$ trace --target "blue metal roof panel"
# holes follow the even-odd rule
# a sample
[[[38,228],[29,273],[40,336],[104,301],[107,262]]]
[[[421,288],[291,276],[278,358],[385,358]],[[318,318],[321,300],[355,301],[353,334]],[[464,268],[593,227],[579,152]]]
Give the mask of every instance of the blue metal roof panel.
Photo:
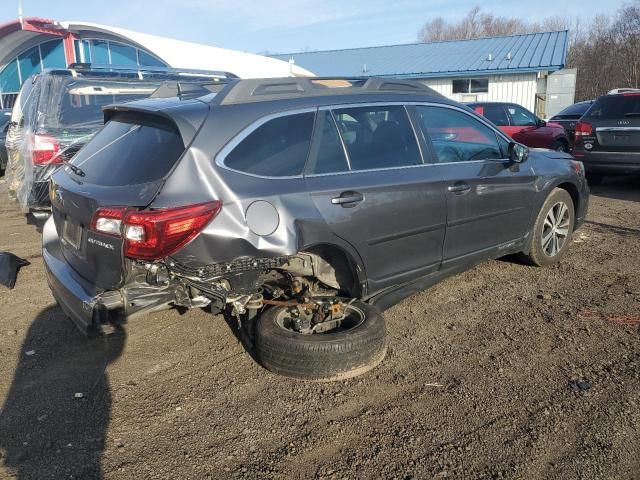
[[[568,31],[557,31],[532,34],[454,41],[423,43],[297,53],[273,55],[273,57],[284,60],[294,59],[295,64],[322,76],[357,76],[366,75],[420,77],[457,76],[467,74],[517,73],[526,71],[557,70],[565,66],[567,53]],[[506,58],[511,54],[511,59]]]

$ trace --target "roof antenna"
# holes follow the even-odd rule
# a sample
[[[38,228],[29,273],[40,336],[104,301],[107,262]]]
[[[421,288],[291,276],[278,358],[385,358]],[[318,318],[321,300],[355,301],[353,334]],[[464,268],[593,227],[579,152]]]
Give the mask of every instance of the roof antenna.
[[[18,18],[22,29],[23,25],[23,17],[22,0],[18,0]]]

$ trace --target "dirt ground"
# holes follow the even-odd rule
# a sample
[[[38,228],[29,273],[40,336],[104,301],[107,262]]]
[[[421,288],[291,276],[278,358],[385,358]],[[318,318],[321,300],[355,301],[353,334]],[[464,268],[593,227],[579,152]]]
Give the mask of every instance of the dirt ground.
[[[587,224],[575,236],[566,260],[554,268],[538,269],[503,260],[486,263],[409,299],[387,311],[389,355],[379,367],[364,376],[338,383],[308,383],[286,379],[265,371],[253,361],[222,317],[195,310],[183,315],[173,310],[130,321],[124,331],[90,342],[81,336],[55,305],[45,281],[37,231],[8,200],[0,180],[0,250],[9,250],[32,262],[20,272],[15,290],[0,290],[0,478],[151,479],[257,478],[262,479],[334,478],[491,478],[640,479],[640,177],[610,181],[594,189]]]

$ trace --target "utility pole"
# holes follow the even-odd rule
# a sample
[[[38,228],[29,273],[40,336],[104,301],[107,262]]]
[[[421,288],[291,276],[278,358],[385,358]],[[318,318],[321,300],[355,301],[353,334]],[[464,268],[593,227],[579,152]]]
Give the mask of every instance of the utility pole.
[[[18,17],[21,27],[23,26],[23,13],[22,4],[22,0],[18,0]]]

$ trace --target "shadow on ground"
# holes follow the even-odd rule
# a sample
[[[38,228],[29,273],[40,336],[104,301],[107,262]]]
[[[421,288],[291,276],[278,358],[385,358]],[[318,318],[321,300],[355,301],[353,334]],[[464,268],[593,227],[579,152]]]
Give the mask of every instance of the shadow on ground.
[[[590,187],[592,195],[602,197],[615,199],[640,202],[640,175],[627,175],[625,176],[606,176],[600,185]]]
[[[101,460],[111,408],[111,395],[106,370],[107,365],[121,355],[127,336],[122,328],[107,336],[89,340],[79,333],[58,307],[49,307],[41,312],[33,321],[20,351],[13,381],[0,414],[0,451],[5,455],[0,460],[19,479],[78,478],[101,479]]]

